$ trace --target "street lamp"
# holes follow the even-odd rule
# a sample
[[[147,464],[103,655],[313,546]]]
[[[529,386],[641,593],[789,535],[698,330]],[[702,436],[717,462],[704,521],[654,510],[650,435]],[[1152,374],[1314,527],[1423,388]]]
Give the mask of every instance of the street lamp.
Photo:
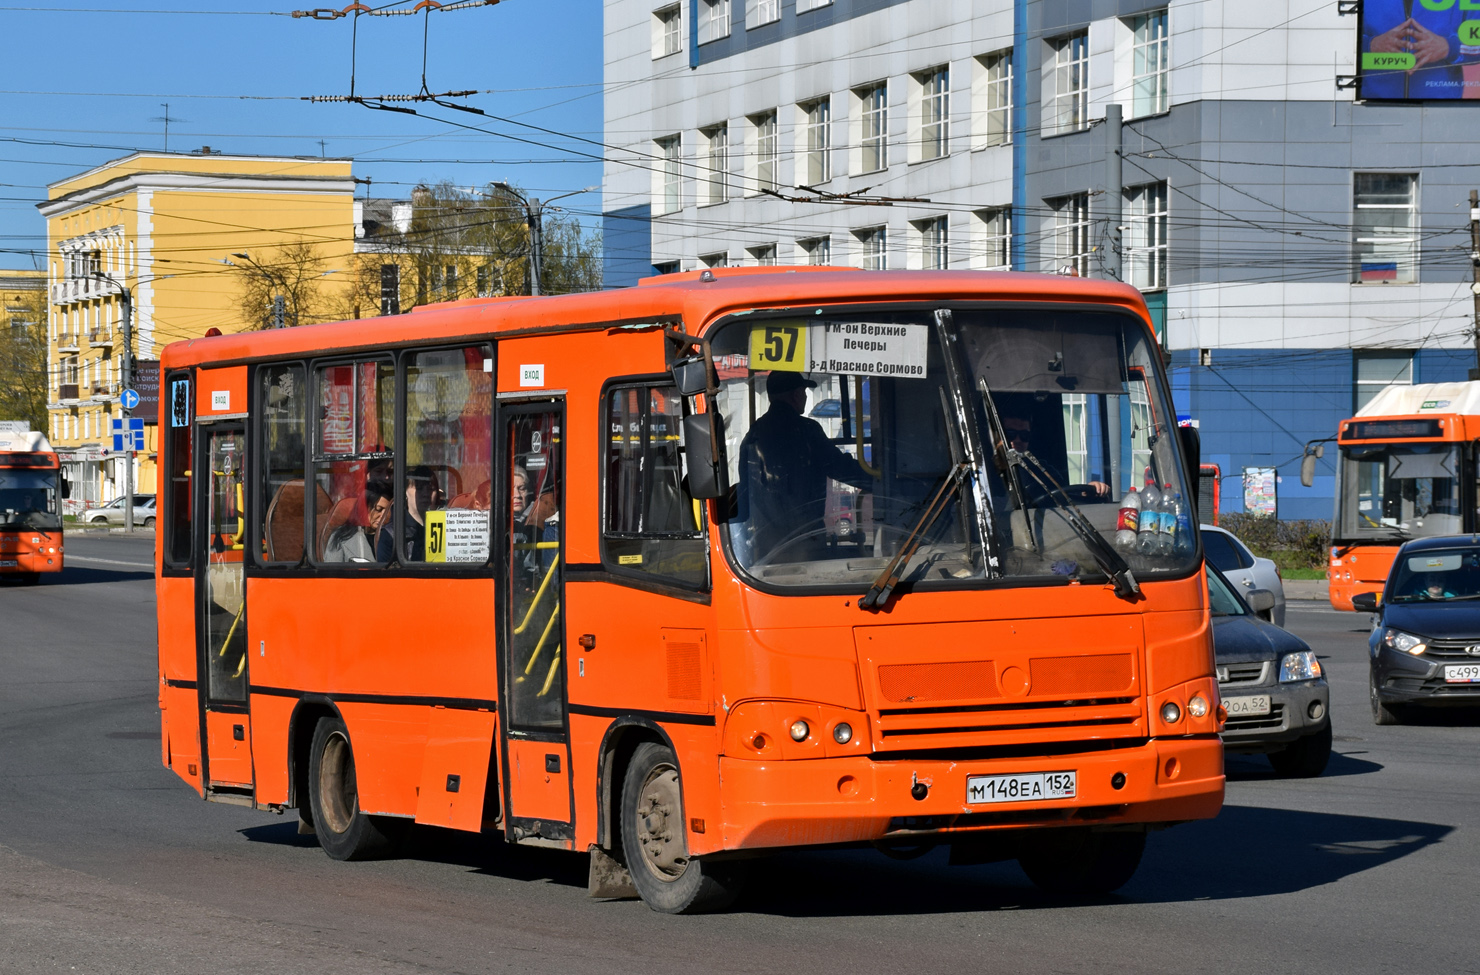
[[[132,389],[132,320],[133,302],[131,290],[124,284],[101,271],[92,271],[91,276],[118,289],[122,311],[121,329],[123,344],[123,357],[120,372],[120,379],[123,390]],[[134,531],[134,464],[135,452],[132,446],[132,434],[127,421],[132,411],[125,405],[122,409],[125,434],[129,439],[128,448],[125,452],[125,494],[124,527],[126,534]]]
[[[542,215],[544,207],[557,200],[593,191],[599,188],[595,185],[562,194],[543,202],[536,198],[526,198],[506,181],[492,181],[490,185],[502,190],[518,200],[525,212],[527,225],[530,231],[530,266],[531,294],[538,297],[542,292],[540,283],[543,248]]]

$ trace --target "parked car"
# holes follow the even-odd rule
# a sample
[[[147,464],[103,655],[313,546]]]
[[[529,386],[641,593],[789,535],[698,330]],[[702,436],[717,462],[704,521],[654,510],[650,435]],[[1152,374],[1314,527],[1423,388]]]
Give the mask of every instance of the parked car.
[[[98,524],[107,523],[120,525],[124,524],[125,506],[125,498],[121,497],[103,506],[86,508],[81,515],[81,521],[88,524]],[[156,500],[154,495],[134,495],[134,523],[136,527],[153,527],[156,519]]]
[[[1272,608],[1257,613],[1260,617],[1282,627],[1285,621],[1286,599],[1278,568],[1272,560],[1255,556],[1236,536],[1224,529],[1203,523],[1200,528],[1206,560],[1217,568],[1231,582],[1240,588],[1246,594],[1255,589],[1265,589],[1273,595],[1274,601]]]
[[[1278,774],[1293,777],[1319,776],[1328,764],[1332,741],[1329,707],[1329,687],[1315,654],[1300,637],[1255,615],[1255,608],[1272,605],[1272,593],[1259,589],[1247,591],[1248,600],[1211,564],[1207,571],[1220,698],[1228,714],[1221,737],[1228,753],[1265,753]]]
[[[1480,544],[1473,535],[1418,538],[1399,548],[1379,601],[1377,593],[1361,593],[1353,597],[1354,609],[1377,613],[1369,640],[1369,695],[1374,723],[1381,725],[1400,724],[1409,708],[1419,706],[1480,706]]]

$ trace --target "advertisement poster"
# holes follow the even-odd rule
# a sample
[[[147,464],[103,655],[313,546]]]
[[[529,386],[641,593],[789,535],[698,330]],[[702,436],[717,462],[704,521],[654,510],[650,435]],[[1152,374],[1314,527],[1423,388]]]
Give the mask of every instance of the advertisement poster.
[[[1381,100],[1445,100],[1480,99],[1480,4],[1473,0],[1366,0],[1361,4],[1357,61],[1360,98]]]
[[[1276,516],[1277,502],[1277,474],[1275,468],[1244,467],[1243,471],[1244,487],[1244,505],[1246,513],[1272,517]]]

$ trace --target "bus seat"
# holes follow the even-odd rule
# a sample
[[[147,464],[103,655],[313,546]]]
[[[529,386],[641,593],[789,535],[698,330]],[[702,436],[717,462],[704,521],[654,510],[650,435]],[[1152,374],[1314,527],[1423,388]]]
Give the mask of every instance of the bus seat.
[[[481,510],[491,510],[491,495],[492,485],[490,480],[485,480],[477,487],[473,493],[474,501],[472,507]]]
[[[267,557],[270,561],[291,562],[299,560],[304,553],[304,483],[302,478],[284,482],[277,490],[266,511],[264,530]],[[317,487],[316,514],[322,516],[329,506],[329,498],[322,488]]]
[[[448,503],[447,507],[455,509],[470,509],[475,507],[473,494],[470,492],[457,495]]]
[[[316,559],[322,560],[328,539],[335,530],[351,522],[359,499],[352,495],[336,500],[329,509],[326,517],[321,517],[316,543]]]

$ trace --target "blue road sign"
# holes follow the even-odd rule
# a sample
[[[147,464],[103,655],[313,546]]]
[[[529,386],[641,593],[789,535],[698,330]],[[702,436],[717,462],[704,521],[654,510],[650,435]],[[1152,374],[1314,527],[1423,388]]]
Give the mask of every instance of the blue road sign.
[[[131,410],[137,407],[140,401],[140,394],[132,388],[123,390],[120,396],[121,403],[125,409]]]
[[[125,451],[124,440],[125,440],[124,436],[117,434],[112,436],[113,444],[113,452],[117,453],[121,453]]]
[[[145,448],[145,440],[143,430],[132,431],[132,438],[133,442],[132,449],[136,451],[143,451]]]
[[[117,417],[111,419],[110,426],[112,434],[116,436],[121,435],[124,430],[124,422],[122,418],[115,418]]]
[[[133,432],[137,432],[142,433],[145,426],[145,420],[141,417],[132,417],[128,419],[128,429]]]

